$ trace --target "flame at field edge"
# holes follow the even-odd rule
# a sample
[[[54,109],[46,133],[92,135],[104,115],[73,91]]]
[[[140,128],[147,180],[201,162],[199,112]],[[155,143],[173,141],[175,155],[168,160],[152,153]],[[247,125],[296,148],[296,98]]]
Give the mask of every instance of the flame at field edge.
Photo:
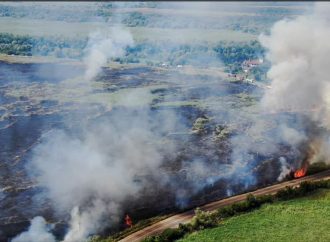
[[[299,169],[294,172],[294,178],[300,178],[305,176],[307,172],[307,166],[303,166],[303,167]]]

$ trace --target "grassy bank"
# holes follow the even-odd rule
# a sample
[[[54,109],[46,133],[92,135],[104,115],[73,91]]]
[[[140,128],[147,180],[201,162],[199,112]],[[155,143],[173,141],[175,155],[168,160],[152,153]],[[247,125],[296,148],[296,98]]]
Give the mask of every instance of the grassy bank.
[[[212,229],[207,229],[190,235],[178,241],[182,242],[203,241],[205,242],[218,241],[296,241],[330,241],[330,234],[328,231],[330,224],[329,215],[330,217],[330,191],[322,189],[306,197],[287,201],[283,201],[272,204],[266,204],[259,209],[249,213],[243,214],[226,219],[220,226]]]
[[[143,242],[165,242],[178,241],[182,242],[199,241],[274,241],[296,241],[297,238],[302,241],[330,241],[330,234],[327,233],[327,229],[330,223],[326,218],[330,215],[330,179],[325,181],[307,182],[302,182],[299,187],[287,187],[280,190],[274,195],[266,195],[258,196],[248,195],[245,201],[226,206],[213,212],[204,212],[199,209],[195,210],[196,215],[190,223],[182,225],[175,229],[167,229],[159,235],[145,238]],[[117,241],[166,217],[159,216],[138,222],[131,228],[114,235],[106,238],[102,238],[98,236],[93,237],[89,242],[112,242]],[[319,162],[310,166],[309,174],[315,173],[329,169],[326,164]],[[316,234],[316,224],[320,225],[320,234]]]
[[[330,237],[326,231],[330,223],[325,221],[330,212],[330,193],[330,179],[325,181],[307,182],[302,182],[299,186],[293,187],[287,187],[280,190],[274,195],[264,195],[255,197],[251,194],[248,195],[245,201],[240,202],[220,208],[212,212],[206,212],[196,209],[194,218],[188,224],[180,224],[178,228],[165,230],[159,235],[148,237],[143,240],[145,242],[165,242],[176,241],[182,238],[181,242],[188,241],[294,241],[296,237],[303,241],[314,241],[329,241]],[[315,223],[321,228],[314,228]],[[302,236],[303,240],[299,237],[301,233],[305,233]],[[315,235],[317,229],[321,232]]]

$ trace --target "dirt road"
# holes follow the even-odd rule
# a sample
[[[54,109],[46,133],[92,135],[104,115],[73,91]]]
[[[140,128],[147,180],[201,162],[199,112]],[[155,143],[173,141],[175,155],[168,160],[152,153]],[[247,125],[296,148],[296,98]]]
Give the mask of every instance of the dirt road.
[[[158,234],[167,228],[173,228],[177,227],[181,223],[187,223],[193,218],[194,214],[194,210],[189,210],[189,211],[178,214],[167,218],[161,221],[149,226],[130,235],[119,241],[122,242],[135,242],[140,241],[144,238],[148,236]],[[322,179],[330,179],[330,170],[298,179],[297,179],[273,185],[268,187],[262,188],[255,191],[251,192],[253,195],[257,195],[274,194],[279,190],[288,186],[293,186],[297,185],[303,181],[314,181]],[[248,193],[243,194],[231,197],[213,202],[200,207],[203,211],[211,211],[222,207],[228,205],[245,200]]]

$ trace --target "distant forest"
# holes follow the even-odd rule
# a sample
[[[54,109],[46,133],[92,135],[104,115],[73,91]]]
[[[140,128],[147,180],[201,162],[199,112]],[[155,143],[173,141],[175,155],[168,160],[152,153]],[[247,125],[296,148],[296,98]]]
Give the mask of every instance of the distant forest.
[[[79,8],[69,5],[64,8],[59,5],[50,6],[44,5],[34,5],[30,6],[22,5],[10,5],[0,4],[0,17],[26,18],[52,20],[70,22],[107,21],[111,24],[116,24],[120,23],[130,27],[143,27],[172,28],[199,28],[226,29],[245,32],[246,33],[257,34],[267,31],[273,23],[281,19],[302,13],[303,9],[279,8],[258,8],[246,7],[240,10],[233,10],[233,15],[226,15],[215,19],[195,16],[192,18],[191,16],[173,15],[171,17],[151,11],[144,12],[138,9],[145,8],[154,9],[161,9],[165,3],[153,2],[144,2],[134,3],[124,2],[120,3],[86,3]],[[122,8],[131,8],[130,12],[118,12],[115,10]]]
[[[127,47],[126,56],[112,60],[122,63],[145,63],[151,65],[157,65],[163,63],[170,65],[182,65],[186,64],[209,65],[216,64],[220,61],[227,65],[232,65],[236,63],[242,63],[244,60],[257,58],[263,55],[264,50],[258,41],[251,41],[249,42],[219,42],[216,44],[207,44],[209,43],[191,45],[187,44],[174,44],[158,42],[144,42],[135,44],[133,47]],[[30,56],[34,55],[43,56],[53,56],[63,58],[81,59],[84,55],[84,50],[87,44],[88,38],[81,39],[54,37],[38,37],[24,36],[0,33],[0,53],[11,55],[19,55]]]

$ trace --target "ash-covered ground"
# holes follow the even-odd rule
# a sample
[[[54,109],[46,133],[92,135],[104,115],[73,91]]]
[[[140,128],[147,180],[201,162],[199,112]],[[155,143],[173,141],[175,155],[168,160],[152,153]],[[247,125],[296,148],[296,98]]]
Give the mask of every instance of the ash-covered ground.
[[[27,172],[27,165],[33,157],[33,149],[43,141],[43,136],[57,129],[61,129],[73,135],[80,136],[81,122],[86,127],[94,127],[106,123],[110,125],[120,123],[118,130],[135,122],[142,122],[136,119],[141,113],[152,121],[151,131],[157,134],[157,138],[149,141],[156,146],[161,160],[156,176],[151,172],[134,177],[134,184],[143,183],[137,194],[127,196],[121,204],[122,211],[131,215],[135,221],[152,216],[188,208],[259,186],[263,186],[276,181],[281,171],[280,163],[271,160],[277,157],[254,154],[251,154],[251,164],[246,163],[242,169],[233,159],[233,142],[232,137],[248,130],[256,116],[255,105],[263,91],[255,85],[241,82],[230,82],[223,76],[190,74],[178,68],[167,69],[140,67],[130,67],[111,69],[105,68],[95,79],[91,92],[86,92],[83,86],[76,82],[83,71],[80,65],[42,64],[9,64],[2,61],[0,71],[1,92],[0,169],[0,240],[3,241],[16,235],[28,227],[30,219],[38,215],[45,217],[48,221],[59,222],[54,229],[59,236],[64,233],[68,219],[68,213],[59,214],[54,212],[54,204],[44,193],[45,188],[39,186],[38,182]],[[264,115],[264,130],[271,130],[277,125],[272,116]],[[133,99],[127,102],[127,98],[132,90],[142,92],[144,98]],[[248,142],[262,142],[255,134],[251,134]],[[110,230],[114,231],[123,227],[123,222],[119,221]],[[291,150],[284,147],[281,155],[289,157]],[[132,182],[126,180],[124,171],[121,178],[121,183]],[[167,123],[170,115],[172,124]],[[129,149],[124,152],[130,153]],[[53,71],[53,75],[48,74]]]

